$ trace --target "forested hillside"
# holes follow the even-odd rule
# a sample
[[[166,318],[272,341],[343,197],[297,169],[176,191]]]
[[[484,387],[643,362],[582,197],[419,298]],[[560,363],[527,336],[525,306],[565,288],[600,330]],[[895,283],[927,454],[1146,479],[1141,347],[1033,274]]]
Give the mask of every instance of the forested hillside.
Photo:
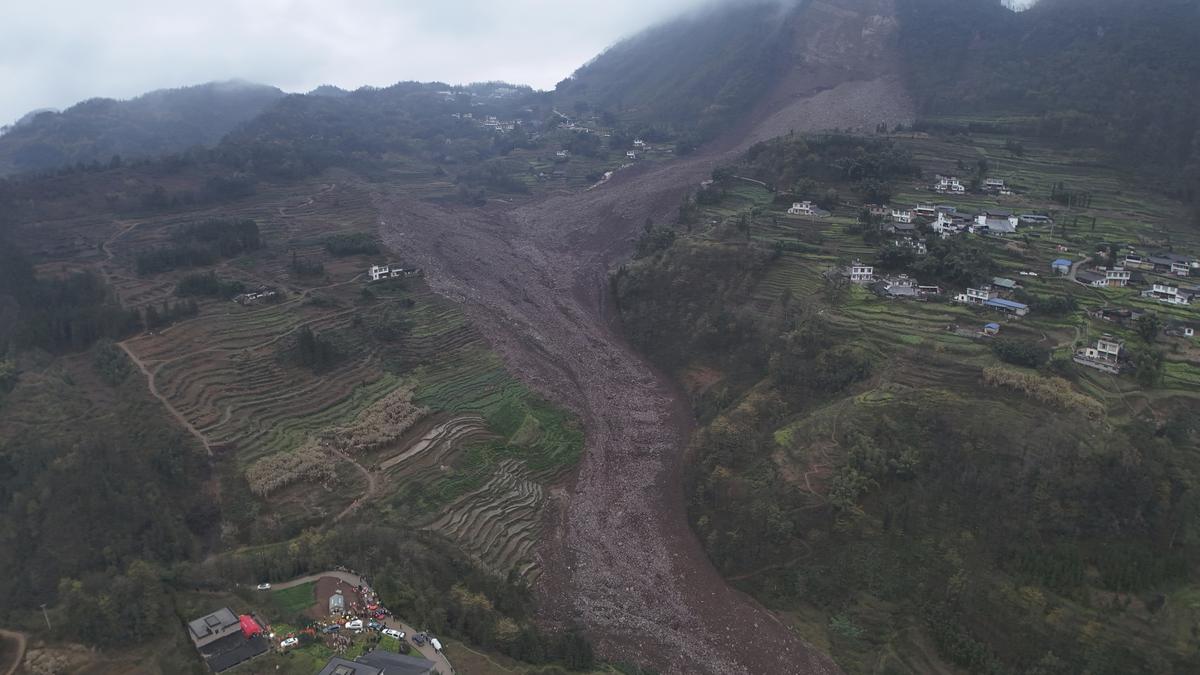
[[[1185,198],[1194,199],[1200,183],[1200,128],[1195,111],[1200,104],[1200,9],[1191,0],[1042,0],[1026,11],[1015,13],[1004,8],[999,0],[902,0],[897,3],[910,84],[924,115],[940,117],[971,116],[975,126],[990,124],[1074,146],[1089,145],[1111,149]]]
[[[1099,290],[1037,272],[1063,250],[1093,251],[1103,240],[1134,248],[1146,241],[1171,241],[1177,251],[1192,251],[1200,237],[1177,221],[1182,205],[1149,191],[1133,190],[1122,167],[1098,167],[1050,142],[1023,137],[1022,157],[1014,154],[1011,134],[793,137],[753,146],[737,163],[719,168],[671,223],[647,224],[633,260],[615,274],[614,285],[625,330],[638,347],[679,377],[700,420],[687,486],[693,525],[723,576],[776,610],[850,673],[926,673],[958,668],[974,673],[1186,673],[1200,665],[1192,637],[1200,626],[1195,596],[1200,537],[1195,343],[1160,331],[1167,324],[1193,325],[1194,308],[1168,312],[1130,288]],[[922,221],[909,241],[865,205],[926,200],[932,174],[954,170],[1004,177],[1020,194],[938,196],[962,212],[996,205],[1038,212],[1053,204],[1038,188],[1050,174],[1097,191],[1094,203],[1058,212],[1059,228],[1023,227],[1021,236],[937,235]],[[1016,296],[1033,307],[1020,319],[949,301],[960,288],[989,286],[998,274],[1020,279]],[[1110,331],[1125,341],[1126,375],[1101,377],[1071,361],[1075,349]],[[856,259],[873,266],[877,280],[902,273],[934,290],[920,301],[889,299],[875,286],[849,284],[847,266]],[[1147,318],[1123,326],[1096,318],[1096,307],[1134,307]],[[829,211],[815,216],[788,213],[789,206],[805,199]],[[1070,213],[1097,217],[1101,229],[1072,227]],[[980,330],[994,321],[999,337]]]
[[[775,81],[789,57],[791,29],[786,20],[788,12],[775,2],[749,2],[707,9],[646,31],[612,46],[555,87],[555,103],[565,110],[594,110],[680,135],[696,134],[700,139],[712,138],[753,106]]]
[[[284,95],[274,87],[234,81],[152,92],[127,101],[99,98],[82,102],[60,113],[47,111],[19,124],[0,137],[0,175],[51,169],[81,163],[110,162],[115,155],[125,159],[155,156],[184,150],[195,145],[213,145],[236,126],[254,117]]]
[[[512,88],[513,94],[492,95],[492,86],[480,85],[478,96],[461,87],[450,93],[447,84],[403,82],[384,88],[365,88],[332,96],[323,91],[288,97],[233,133],[217,149],[223,160],[244,168],[285,177],[307,176],[334,165],[370,170],[382,166],[386,160],[409,156],[446,165],[473,164],[493,158],[528,143],[529,132],[538,129],[551,112],[546,98],[526,87]],[[489,115],[524,122],[508,133],[499,134],[480,124]]]

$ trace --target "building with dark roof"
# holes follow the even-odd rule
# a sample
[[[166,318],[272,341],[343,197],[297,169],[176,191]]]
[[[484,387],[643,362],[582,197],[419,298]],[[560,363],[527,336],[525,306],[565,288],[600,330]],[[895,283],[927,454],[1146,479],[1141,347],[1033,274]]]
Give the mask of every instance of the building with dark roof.
[[[189,636],[197,648],[199,648],[233,634],[241,631],[240,619],[228,608],[222,608],[217,611],[188,623]]]
[[[188,634],[204,661],[213,672],[219,673],[269,651],[270,644],[263,634],[261,623],[248,614],[240,617],[227,608],[221,609],[188,623]]]

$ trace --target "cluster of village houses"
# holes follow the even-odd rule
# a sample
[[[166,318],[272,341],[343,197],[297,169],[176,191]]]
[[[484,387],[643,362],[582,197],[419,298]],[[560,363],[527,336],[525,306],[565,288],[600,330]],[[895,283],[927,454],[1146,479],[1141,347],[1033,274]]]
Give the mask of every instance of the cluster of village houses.
[[[639,138],[634,140],[632,144],[633,148],[625,152],[625,158],[632,160],[637,160],[641,154],[656,150],[644,140]],[[566,149],[561,149],[556,152],[556,157],[560,159],[565,159],[570,157],[570,152]],[[589,133],[592,131],[585,127],[577,127],[572,129],[580,132]],[[605,131],[602,136],[607,137],[612,135]],[[566,129],[572,127],[562,127]]]
[[[1188,306],[1200,293],[1200,289],[1193,284],[1182,283],[1182,279],[1200,275],[1200,260],[1193,257],[1172,252],[1163,252],[1147,255],[1131,251],[1127,253],[1119,263],[1112,266],[1095,266],[1085,269],[1075,269],[1074,280],[1081,285],[1100,288],[1128,287],[1134,285],[1149,285],[1141,293],[1142,297],[1169,305]],[[1065,258],[1053,260],[1052,268],[1057,274],[1070,275],[1075,262]],[[1142,272],[1154,273],[1158,278],[1146,280]]]
[[[1137,284],[1148,284],[1140,296],[1170,305],[1190,305],[1200,294],[1200,287],[1180,283],[1181,279],[1200,275],[1200,259],[1173,252],[1160,252],[1147,255],[1130,250],[1115,265],[1083,267],[1070,259],[1058,258],[1050,264],[1052,273],[1070,277],[1077,283],[1091,287],[1125,287]],[[1038,214],[1016,214],[1006,210],[988,208],[977,214],[962,213],[955,206],[924,204],[911,208],[895,208],[870,203],[867,208],[874,219],[882,222],[882,231],[893,235],[892,244],[913,249],[918,256],[928,253],[917,223],[926,223],[937,236],[948,237],[966,232],[1002,237],[1016,232],[1020,226],[1053,225],[1051,217]],[[907,274],[876,276],[873,266],[856,260],[839,271],[853,283],[869,287],[877,294],[885,298],[921,300],[942,293],[938,286],[923,285]],[[1030,307],[1011,298],[1020,285],[1018,281],[996,276],[989,283],[966,289],[952,298],[954,302],[987,308],[1014,317],[1026,316]],[[1079,349],[1073,358],[1077,363],[1113,374],[1121,372],[1123,342],[1106,333],[1094,345]],[[967,188],[955,177],[939,175],[931,190],[940,194],[964,194]],[[794,202],[787,214],[814,218],[830,216],[810,201]],[[1193,338],[1195,325],[1172,320],[1165,326],[1167,336]],[[1140,313],[1135,310],[1100,310],[1100,318],[1122,322],[1135,319]],[[1013,194],[1001,179],[988,179],[982,187],[985,192],[1003,195]],[[989,322],[978,335],[989,336],[999,333],[999,324]],[[1156,275],[1155,279],[1144,279],[1142,272]],[[1037,276],[1036,272],[1025,271],[1023,276]]]

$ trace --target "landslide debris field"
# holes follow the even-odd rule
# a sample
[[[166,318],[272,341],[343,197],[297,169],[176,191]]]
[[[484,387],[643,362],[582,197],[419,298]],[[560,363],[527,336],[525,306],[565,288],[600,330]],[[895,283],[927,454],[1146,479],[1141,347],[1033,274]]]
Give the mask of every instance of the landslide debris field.
[[[837,673],[836,665],[806,644],[765,608],[725,584],[704,554],[687,523],[681,488],[682,447],[691,426],[673,385],[653,369],[622,340],[608,304],[608,271],[630,251],[633,238],[648,218],[661,223],[671,218],[684,195],[755,137],[753,131],[688,158],[669,163],[625,168],[596,189],[556,195],[517,206],[494,203],[483,209],[445,207],[411,199],[402,191],[379,190],[377,197],[384,243],[424,267],[434,290],[464,304],[471,319],[524,382],[581,416],[586,432],[586,450],[573,486],[555,492],[550,535],[541,547],[542,576],[538,588],[545,609],[554,621],[587,625],[606,656],[630,650],[668,672]],[[827,127],[825,120],[798,117],[789,125],[796,130]]]
[[[542,576],[538,589],[549,617],[562,623],[581,622],[600,642],[602,655],[630,650],[669,672],[837,672],[832,663],[803,643],[769,612],[725,585],[700,548],[687,523],[681,492],[680,467],[688,426],[672,387],[627,346],[609,323],[605,307],[607,267],[625,248],[632,225],[679,203],[681,192],[709,172],[709,158],[699,158],[618,178],[600,190],[554,198],[510,210],[447,210],[388,194],[379,196],[388,246],[420,257],[435,290],[464,302],[469,316],[525,382],[578,414],[584,422],[587,448],[573,485],[554,494],[551,530],[541,549]]]
[[[707,558],[687,523],[681,485],[682,448],[690,429],[688,415],[673,385],[624,343],[608,303],[608,272],[631,251],[633,238],[646,221],[668,222],[686,193],[764,134],[904,122],[910,112],[887,69],[888,58],[865,62],[823,63],[818,76],[788,78],[746,125],[697,154],[668,163],[627,167],[593,190],[562,193],[517,206],[493,202],[483,209],[448,208],[412,199],[404,191],[377,191],[383,241],[423,266],[435,291],[464,303],[469,316],[522,381],[581,416],[586,432],[586,449],[573,485],[555,492],[549,533],[540,550],[545,571],[537,586],[544,610],[554,621],[585,624],[607,657],[630,651],[667,672],[837,673],[834,663],[801,640],[773,614],[724,583]],[[823,18],[819,34],[799,34],[798,44],[833,46],[888,11],[887,3],[866,3],[865,12]],[[878,32],[879,50],[891,49],[887,30]]]
[[[764,134],[909,121],[890,74],[855,63],[827,63],[816,78],[789,77],[745,125],[687,157],[624,166],[592,188],[569,168],[527,197],[494,198],[474,208],[456,203],[453,182],[428,166],[364,176],[329,169],[316,181],[267,185],[220,205],[161,205],[162,216],[105,207],[102,189],[65,201],[19,232],[20,244],[46,261],[44,273],[98,268],[128,308],[160,313],[154,328],[119,343],[159,404],[214,457],[213,490],[226,511],[221,547],[288,539],[306,528],[358,517],[402,530],[417,527],[443,534],[494,573],[515,573],[535,586],[547,622],[584,628],[605,658],[646,664],[669,673],[835,673],[837,667],[770,612],[723,582],[688,527],[680,481],[690,417],[674,387],[626,344],[608,306],[608,274],[630,251],[633,237],[647,220],[670,220],[685,193]],[[215,217],[228,228],[253,219],[263,245],[197,265],[177,265],[159,252],[186,253],[193,227]],[[864,24],[888,13],[887,3],[864,2],[864,12],[821,17],[822,33],[797,38],[814,49],[861,37]],[[367,266],[384,262],[421,267],[426,277],[367,285]],[[326,238],[334,233],[381,239],[384,247],[372,252],[334,254]],[[115,170],[109,192],[143,194],[158,188],[130,170]],[[268,286],[280,296],[239,305],[222,296],[224,284],[235,280],[252,292]],[[167,195],[197,189],[204,176],[184,170],[164,181]],[[186,284],[217,289],[209,295],[181,295]],[[532,161],[544,151],[514,152],[509,159]],[[189,279],[212,271],[215,281]]]

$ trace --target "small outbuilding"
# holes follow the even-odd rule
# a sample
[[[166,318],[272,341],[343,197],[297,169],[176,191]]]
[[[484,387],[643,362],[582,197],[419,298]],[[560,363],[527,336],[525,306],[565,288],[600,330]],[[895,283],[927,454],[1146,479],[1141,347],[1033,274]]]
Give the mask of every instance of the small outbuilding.
[[[1072,266],[1072,261],[1064,258],[1060,258],[1053,261],[1051,266],[1053,271],[1058,274],[1063,275],[1069,274]]]
[[[345,613],[346,606],[345,597],[340,590],[336,590],[329,598],[329,615],[340,615]]]

